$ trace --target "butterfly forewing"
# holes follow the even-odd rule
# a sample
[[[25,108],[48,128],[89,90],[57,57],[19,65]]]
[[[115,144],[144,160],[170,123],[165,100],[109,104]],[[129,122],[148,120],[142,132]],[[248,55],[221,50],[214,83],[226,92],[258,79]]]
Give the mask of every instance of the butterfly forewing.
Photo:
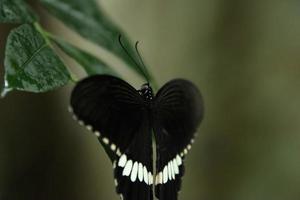
[[[157,148],[156,173],[155,183],[156,187],[156,197],[161,200],[177,200],[177,193],[180,189],[181,181],[184,171],[183,158],[191,147],[196,130],[203,117],[203,105],[202,98],[199,91],[191,82],[181,79],[177,79],[169,82],[162,87],[158,92],[155,98],[153,112],[154,128],[154,132]]]
[[[85,79],[79,82],[72,93],[71,100],[71,107],[74,114],[81,124],[94,132],[105,149],[113,163],[114,168],[115,182],[117,186],[117,192],[122,196],[124,200],[152,200],[152,186],[153,181],[152,168],[152,149],[151,128],[149,116],[149,110],[145,108],[144,102],[137,90],[124,81],[118,78],[106,75],[97,75]]]

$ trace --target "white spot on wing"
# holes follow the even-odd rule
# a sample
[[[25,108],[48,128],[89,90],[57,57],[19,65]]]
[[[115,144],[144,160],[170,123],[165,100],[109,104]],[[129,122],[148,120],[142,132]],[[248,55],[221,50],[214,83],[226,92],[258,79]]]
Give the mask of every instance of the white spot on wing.
[[[105,137],[101,140],[106,144],[109,144],[109,139]]]
[[[156,175],[156,182],[155,183],[156,185],[164,183],[163,182],[163,174],[164,173],[160,172]]]
[[[135,181],[137,177],[138,169],[138,164],[139,163],[135,162],[132,169],[131,176],[130,178],[132,182],[136,182]]]
[[[139,164],[138,169],[138,178],[141,183],[143,180],[143,166],[140,162]]]
[[[132,164],[132,160],[128,160],[126,164],[122,173],[123,176],[129,176],[132,168],[133,162]]]
[[[187,149],[184,149],[184,154],[187,154],[188,153]]]
[[[112,143],[110,147],[112,151],[115,151],[116,149],[116,145]]]
[[[182,160],[180,156],[177,155],[176,157],[177,165],[180,166],[182,164]]]
[[[116,153],[119,157],[121,154],[120,149],[118,148]]]
[[[148,173],[146,168],[145,165],[143,169],[144,175],[144,180],[147,185],[148,183]]]
[[[99,131],[95,131],[94,134],[98,137],[100,137],[100,132]]]
[[[170,163],[171,173],[172,179],[175,180],[175,174],[174,170],[173,163],[172,161],[168,162]]]
[[[159,174],[159,183],[162,184],[163,182],[163,173],[161,171]]]
[[[173,163],[174,172],[175,174],[179,174],[179,169],[177,164],[176,159],[173,159],[172,163]]]
[[[188,151],[189,150],[191,149],[191,145],[189,144],[187,147]]]
[[[168,170],[166,165],[163,170],[163,183],[165,184],[168,180]]]
[[[170,161],[167,166],[168,166],[168,176],[169,180],[173,180],[172,179],[171,166]]]
[[[124,167],[127,161],[127,157],[124,153],[120,158],[118,164],[118,166],[123,167]]]
[[[152,185],[153,183],[153,177],[151,172],[149,172],[149,185]]]
[[[91,125],[87,125],[86,128],[87,130],[92,131],[92,126]]]

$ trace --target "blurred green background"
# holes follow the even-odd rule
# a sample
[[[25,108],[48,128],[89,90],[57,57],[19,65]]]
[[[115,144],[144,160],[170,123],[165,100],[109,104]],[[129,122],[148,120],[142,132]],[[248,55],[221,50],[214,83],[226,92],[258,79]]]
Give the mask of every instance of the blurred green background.
[[[105,1],[100,2],[108,15],[124,29],[132,39],[141,41],[141,49],[144,59],[160,85],[173,78],[180,77],[192,80],[202,91],[205,102],[205,118],[200,128],[197,140],[186,160],[186,172],[179,200],[300,200],[300,194],[300,28],[300,2],[296,0],[254,0],[250,1],[234,0],[167,0],[163,1],[129,0],[125,1],[115,0]],[[0,200],[92,200],[101,199],[116,200],[120,198],[115,194],[111,163],[95,137],[73,121],[67,110],[71,88],[75,85],[69,83],[69,86],[46,94],[36,94],[15,92],[0,100]],[[41,14],[41,19],[45,28],[63,36],[70,41],[102,58],[123,74],[123,78],[138,88],[142,82],[137,76],[126,68],[124,63],[112,56],[107,52],[82,39],[46,13],[43,9],[37,6]],[[1,84],[3,81],[3,56],[6,37],[12,26],[0,24],[0,66]],[[82,71],[77,71],[78,76],[83,76]],[[72,61],[65,59],[71,65],[75,65]]]

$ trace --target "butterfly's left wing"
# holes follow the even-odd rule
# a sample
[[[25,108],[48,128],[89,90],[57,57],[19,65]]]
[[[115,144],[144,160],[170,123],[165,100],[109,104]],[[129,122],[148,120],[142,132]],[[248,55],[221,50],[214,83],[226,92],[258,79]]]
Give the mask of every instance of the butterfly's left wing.
[[[157,147],[156,174],[155,183],[155,189],[156,197],[160,200],[177,200],[177,194],[180,188],[181,182],[181,178],[184,172],[183,160],[185,155],[191,147],[191,146],[195,132],[203,117],[203,104],[201,95],[195,85],[188,81],[180,79],[176,79],[169,82],[162,87],[158,92],[155,98],[153,111],[154,125],[154,131]]]
[[[79,82],[73,90],[71,98],[71,108],[81,124],[86,126],[90,130],[94,132],[105,149],[113,163],[114,168],[115,182],[117,186],[117,192],[122,196],[124,200],[152,200],[152,184],[153,180],[152,173],[152,145],[151,130],[148,111],[144,106],[144,102],[137,90],[121,79],[112,76],[104,75],[96,75],[85,79]]]

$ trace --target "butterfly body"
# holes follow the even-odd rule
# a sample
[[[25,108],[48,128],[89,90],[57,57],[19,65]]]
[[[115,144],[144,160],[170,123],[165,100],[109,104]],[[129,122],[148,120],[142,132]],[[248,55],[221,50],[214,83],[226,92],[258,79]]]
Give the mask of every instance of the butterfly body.
[[[177,194],[180,188],[181,182],[181,178],[184,173],[184,168],[183,161],[185,156],[190,149],[193,142],[196,130],[203,117],[203,105],[202,98],[199,91],[191,82],[181,79],[176,79],[171,81],[166,84],[154,95],[153,91],[149,83],[144,84],[138,91],[121,79],[112,76],[104,75],[96,75],[85,79],[79,82],[72,93],[71,102],[72,111],[81,124],[85,125],[89,129],[93,131],[109,156],[114,166],[114,174],[117,192],[125,200],[153,200],[153,193],[160,200],[177,200]],[[154,157],[152,147],[154,141],[156,145],[156,154]],[[155,161],[152,159],[156,157]]]
[[[146,83],[142,85],[140,91],[139,89],[139,94],[143,97],[145,101],[151,102],[152,101],[154,97],[153,94],[153,90],[149,84],[150,83]]]

